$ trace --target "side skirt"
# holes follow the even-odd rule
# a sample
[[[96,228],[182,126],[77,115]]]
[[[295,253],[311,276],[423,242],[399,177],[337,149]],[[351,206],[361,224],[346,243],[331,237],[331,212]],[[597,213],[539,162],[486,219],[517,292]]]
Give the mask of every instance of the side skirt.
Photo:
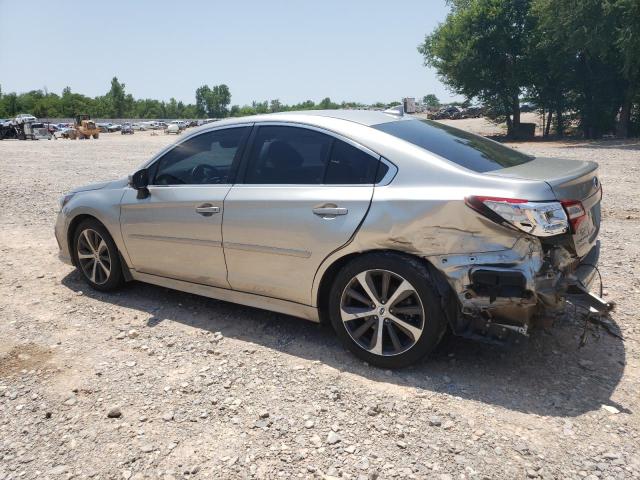
[[[319,323],[319,314],[317,308],[289,301],[243,292],[194,283],[138,272],[130,270],[132,278],[139,281],[207,297],[267,310],[285,314],[305,319],[314,322]]]

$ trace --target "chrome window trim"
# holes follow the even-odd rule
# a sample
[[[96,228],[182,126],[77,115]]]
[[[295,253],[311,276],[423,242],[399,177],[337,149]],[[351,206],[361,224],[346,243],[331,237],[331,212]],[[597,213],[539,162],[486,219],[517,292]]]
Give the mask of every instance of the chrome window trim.
[[[178,141],[167,146],[161,150],[145,163],[140,166],[136,171],[145,168],[149,168],[167,153],[183,143],[199,135],[212,132],[213,131],[243,127],[252,127],[255,122],[241,122],[243,123],[221,125],[192,132],[183,137]]]
[[[234,185],[230,183],[215,183],[213,184],[173,184],[163,185],[151,184],[146,187],[150,190],[157,188],[165,188],[169,187],[176,188],[194,188],[200,187],[204,188],[217,187],[230,187]]]
[[[381,163],[385,164],[388,168],[387,172],[384,176],[379,182],[374,185],[376,186],[384,186],[388,185],[392,182],[396,175],[398,171],[398,167],[393,163],[384,157],[382,155],[380,158]]]

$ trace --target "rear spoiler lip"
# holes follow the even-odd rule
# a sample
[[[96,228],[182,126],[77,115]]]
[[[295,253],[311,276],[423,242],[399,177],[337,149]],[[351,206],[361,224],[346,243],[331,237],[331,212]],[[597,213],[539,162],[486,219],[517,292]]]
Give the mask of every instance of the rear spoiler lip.
[[[486,175],[505,177],[524,180],[543,181],[552,186],[556,184],[560,184],[589,174],[599,169],[598,163],[591,161],[574,160],[545,157],[535,157],[534,159],[523,164],[491,171],[483,173]],[[552,172],[560,166],[572,167],[570,171],[566,171],[560,172],[556,175]]]

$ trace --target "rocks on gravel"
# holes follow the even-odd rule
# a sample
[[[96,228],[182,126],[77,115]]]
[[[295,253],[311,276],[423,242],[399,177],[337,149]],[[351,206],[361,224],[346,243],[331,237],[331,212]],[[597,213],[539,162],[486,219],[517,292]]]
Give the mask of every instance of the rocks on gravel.
[[[107,415],[108,418],[120,418],[122,415],[121,409],[118,407],[113,407],[108,410]]]
[[[341,441],[342,439],[337,433],[332,430],[328,433],[327,437],[326,442],[331,445],[333,445]]]

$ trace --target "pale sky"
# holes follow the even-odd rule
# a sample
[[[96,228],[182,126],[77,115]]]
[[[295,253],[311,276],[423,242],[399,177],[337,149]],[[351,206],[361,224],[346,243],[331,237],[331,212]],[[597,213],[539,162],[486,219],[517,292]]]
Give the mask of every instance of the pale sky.
[[[44,89],[58,93],[67,85],[75,92],[93,96],[107,93],[113,75],[126,84],[126,90],[137,98],[176,99],[193,104],[197,86],[227,83],[232,95],[232,105],[277,98],[286,103],[294,103],[310,99],[319,101],[328,95],[333,101],[386,102],[413,95],[417,98],[433,92],[443,101],[455,98],[439,81],[434,72],[425,67],[416,47],[431,30],[446,17],[447,9],[444,0],[369,1],[363,0],[290,0],[178,1],[150,0],[132,1],[110,0],[100,2],[0,0],[0,83],[3,92]]]

